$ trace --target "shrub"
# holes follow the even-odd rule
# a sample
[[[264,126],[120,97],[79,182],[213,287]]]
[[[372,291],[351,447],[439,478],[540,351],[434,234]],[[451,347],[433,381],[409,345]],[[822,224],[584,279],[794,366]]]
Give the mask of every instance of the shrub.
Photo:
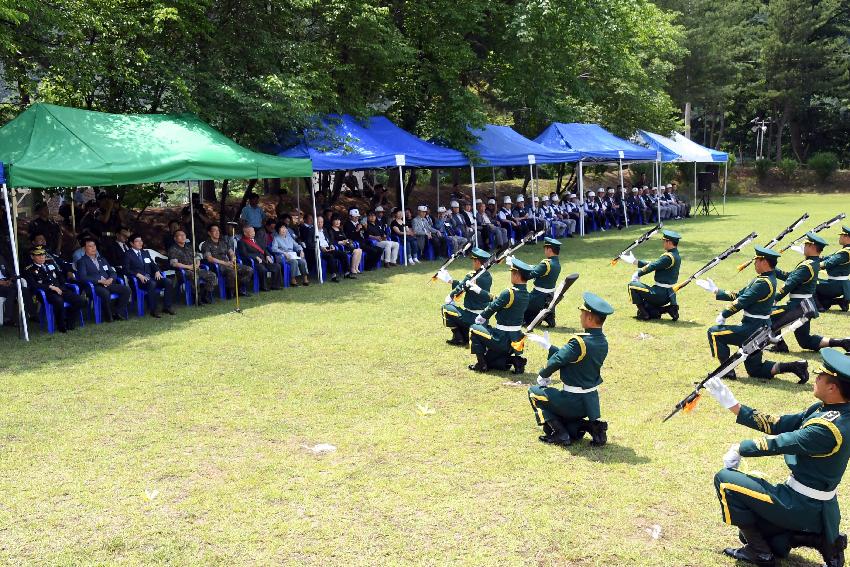
[[[765,159],[755,161],[755,169],[758,180],[762,181],[766,178],[769,171],[773,166],[773,162],[769,160]]]
[[[837,154],[830,152],[819,152],[814,154],[809,158],[808,163],[809,168],[814,172],[820,182],[825,182],[839,168],[839,160]]]
[[[784,158],[777,163],[781,178],[788,182],[796,171],[799,163],[795,160],[790,158]]]

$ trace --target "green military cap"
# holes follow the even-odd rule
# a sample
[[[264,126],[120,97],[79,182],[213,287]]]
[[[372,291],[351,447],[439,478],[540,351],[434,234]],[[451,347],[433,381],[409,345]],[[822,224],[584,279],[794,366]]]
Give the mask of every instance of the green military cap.
[[[533,269],[533,267],[526,263],[513,256],[509,256],[506,261],[507,265],[513,270],[519,271],[523,276],[527,278],[530,274]]]
[[[662,238],[666,240],[672,241],[674,244],[678,244],[679,240],[681,239],[681,235],[675,231],[665,229],[662,232]]]
[[[814,244],[821,249],[827,246],[828,243],[821,237],[814,233],[810,231],[805,234],[806,238],[806,242]]]
[[[44,247],[39,245],[40,246],[33,246],[30,250],[30,252],[32,256],[45,255],[46,251]]]
[[[819,352],[822,358],[824,365],[822,372],[838,378],[842,380],[850,382],[850,356],[844,354],[833,348],[822,348]]]
[[[759,246],[754,247],[756,253],[755,258],[760,258],[764,259],[767,258],[780,259],[780,253],[772,249]]]
[[[544,240],[544,246],[549,246],[553,248],[559,248],[562,244],[561,242],[553,238],[549,237],[545,237]]]
[[[846,226],[848,225],[844,225],[840,228],[842,229],[842,234],[850,236],[850,227]]]
[[[473,247],[470,252],[470,255],[474,258],[484,261],[490,258],[490,254],[487,252],[477,247]]]
[[[582,296],[583,300],[583,305],[579,307],[579,309],[591,312],[603,316],[607,316],[615,312],[610,304],[600,297],[590,292],[584,292]]]

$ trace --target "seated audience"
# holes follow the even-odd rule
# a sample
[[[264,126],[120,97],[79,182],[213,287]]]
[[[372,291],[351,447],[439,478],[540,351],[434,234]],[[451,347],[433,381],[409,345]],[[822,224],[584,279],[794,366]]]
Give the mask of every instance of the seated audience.
[[[282,223],[269,248],[277,260],[281,265],[285,263],[289,265],[290,269],[290,286],[298,286],[296,278],[302,277],[304,286],[309,286],[308,269],[304,249],[294,238],[290,230]]]
[[[130,249],[126,252],[124,265],[126,275],[135,278],[137,286],[146,292],[150,315],[155,318],[161,318],[158,308],[159,304],[159,289],[164,290],[163,298],[164,312],[173,315],[177,314],[172,310],[175,289],[174,283],[163,274],[144,246],[143,238],[138,234],[132,234],[129,239]]]
[[[127,309],[131,294],[130,288],[119,280],[117,272],[97,250],[97,241],[92,235],[82,239],[85,254],[76,261],[77,275],[81,282],[93,284],[93,288],[87,285],[81,286],[90,297],[92,303],[95,298],[92,293],[100,298],[103,319],[107,322],[111,322],[115,319],[126,320],[124,314]],[[117,294],[114,311],[112,305],[111,294]]]
[[[250,258],[254,262],[253,267],[259,277],[260,287],[261,291],[277,290],[282,288],[282,266],[274,261],[274,258],[267,252],[266,248],[255,241],[255,232],[253,227],[249,225],[245,225],[242,229],[242,237],[237,243],[237,253],[242,259],[247,261]]]
[[[216,274],[212,271],[200,268],[200,262],[197,258],[184,230],[178,228],[173,235],[173,244],[166,250],[170,265],[176,269],[180,284],[191,286],[194,294],[195,277],[198,279],[199,297],[199,302],[203,304],[209,304],[213,302],[214,295],[218,289],[218,279]]]

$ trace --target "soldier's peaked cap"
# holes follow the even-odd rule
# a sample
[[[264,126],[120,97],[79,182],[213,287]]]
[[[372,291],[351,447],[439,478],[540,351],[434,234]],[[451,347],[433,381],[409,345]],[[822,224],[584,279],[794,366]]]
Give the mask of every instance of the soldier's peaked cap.
[[[827,242],[821,237],[814,233],[810,231],[805,234],[806,238],[806,242],[814,244],[822,249],[827,246]]]
[[[582,294],[583,305],[579,308],[602,316],[607,316],[614,313],[613,307],[606,301],[592,292],[587,292],[587,291]]]
[[[823,371],[842,380],[850,382],[850,357],[834,348],[822,348],[819,352],[822,358],[824,366]]]
[[[665,229],[662,231],[662,235],[663,239],[671,241],[677,244],[681,238],[681,234],[675,231]]]

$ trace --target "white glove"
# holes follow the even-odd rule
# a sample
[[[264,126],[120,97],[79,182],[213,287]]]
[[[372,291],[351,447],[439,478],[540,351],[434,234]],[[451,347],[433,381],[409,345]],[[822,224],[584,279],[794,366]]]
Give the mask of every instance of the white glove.
[[[719,314],[716,319],[716,324],[721,325],[725,324],[726,321],[725,316],[724,318],[722,314]]]
[[[531,333],[526,336],[529,340],[539,345],[543,348],[547,350],[551,347],[551,343],[549,337],[549,332],[545,331],[543,336],[538,335],[534,333]]]
[[[447,270],[441,269],[437,272],[436,277],[437,279],[445,283],[451,283],[453,279]]]
[[[714,293],[718,292],[718,287],[712,279],[709,278],[705,279],[698,279],[694,282],[699,286],[709,292]]]
[[[631,281],[635,282],[639,281],[640,275],[640,271],[636,271],[632,276]]]
[[[739,465],[741,460],[741,456],[739,453],[739,444],[733,444],[726,453],[723,458],[724,467],[730,469],[737,469]]]
[[[486,323],[486,319],[481,315],[478,315],[475,320],[475,324],[483,325]]]
[[[482,289],[476,284],[472,283],[468,285],[468,290],[478,294],[482,293]]]
[[[720,405],[726,409],[729,409],[735,406],[739,403],[729,387],[719,377],[715,377],[705,383],[705,388]]]
[[[447,295],[444,301],[445,304],[451,304],[455,301],[454,300],[451,295]]]
[[[635,257],[631,251],[630,251],[626,254],[622,254],[618,257],[629,264],[635,264],[637,261]]]
[[[550,378],[545,378],[539,375],[538,375],[536,379],[538,386],[545,387],[549,386],[550,382],[551,382]]]
[[[790,249],[802,255],[804,255],[804,250],[802,246],[796,245],[794,245],[790,247]]]

